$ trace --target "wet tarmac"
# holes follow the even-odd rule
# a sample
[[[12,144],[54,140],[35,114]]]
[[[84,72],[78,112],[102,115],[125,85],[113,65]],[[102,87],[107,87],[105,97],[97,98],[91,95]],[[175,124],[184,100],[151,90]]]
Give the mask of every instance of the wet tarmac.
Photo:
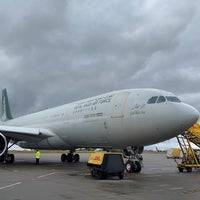
[[[80,163],[60,163],[60,154],[54,153],[43,153],[40,161],[40,165],[35,166],[34,153],[25,154],[21,153],[17,153],[15,156],[16,160],[14,164],[0,164],[0,199],[5,200],[53,200],[76,199],[86,200],[103,199],[115,200],[120,199],[126,200],[127,199],[137,200],[144,199],[152,200],[159,199],[182,200],[186,199],[195,200],[200,198],[200,171],[194,171],[190,173],[185,172],[179,173],[176,167],[176,163],[171,159],[166,159],[166,154],[158,153],[144,153],[144,167],[140,174],[129,174],[125,173],[123,180],[119,180],[118,177],[110,177],[105,180],[94,179],[90,174],[86,165],[88,154],[80,154]]]

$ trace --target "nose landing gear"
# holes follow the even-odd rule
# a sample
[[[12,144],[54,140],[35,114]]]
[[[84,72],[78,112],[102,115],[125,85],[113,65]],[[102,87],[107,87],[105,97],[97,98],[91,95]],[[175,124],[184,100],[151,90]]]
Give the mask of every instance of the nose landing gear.
[[[125,164],[125,169],[127,173],[139,173],[141,170],[143,166],[143,162],[142,164],[143,158],[141,154],[143,151],[143,147],[129,147],[126,149],[124,149],[124,157],[128,159]]]

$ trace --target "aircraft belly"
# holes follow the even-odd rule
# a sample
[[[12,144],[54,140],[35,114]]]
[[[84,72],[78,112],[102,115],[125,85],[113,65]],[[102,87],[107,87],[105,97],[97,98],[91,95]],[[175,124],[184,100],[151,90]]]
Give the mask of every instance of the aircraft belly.
[[[99,147],[108,146],[108,141],[105,135],[106,134],[106,130],[105,130],[103,121],[101,120],[89,120],[81,122],[73,123],[72,123],[66,127],[65,128],[65,132],[61,132],[63,133],[59,136],[63,139],[63,141],[67,143],[71,146],[80,147]]]

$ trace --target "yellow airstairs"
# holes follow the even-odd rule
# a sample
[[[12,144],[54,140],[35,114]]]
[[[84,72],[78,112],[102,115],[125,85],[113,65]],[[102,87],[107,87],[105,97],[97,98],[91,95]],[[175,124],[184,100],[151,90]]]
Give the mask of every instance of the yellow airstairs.
[[[196,168],[194,169],[200,168],[200,151],[194,150],[191,143],[195,144],[196,146],[200,148],[200,125],[199,123],[195,123],[191,128],[181,134],[182,135],[177,136],[177,139],[182,152],[183,157],[182,159],[182,163],[179,163],[175,160],[177,164],[179,171],[179,172],[183,172],[184,168],[187,172],[192,172],[192,168]]]

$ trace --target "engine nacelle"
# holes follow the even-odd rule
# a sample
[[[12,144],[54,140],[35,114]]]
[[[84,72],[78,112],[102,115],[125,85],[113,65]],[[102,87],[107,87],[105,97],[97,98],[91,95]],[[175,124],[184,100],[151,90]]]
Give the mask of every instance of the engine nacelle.
[[[0,156],[2,156],[5,152],[7,148],[7,141],[5,136],[1,133],[0,134]]]

